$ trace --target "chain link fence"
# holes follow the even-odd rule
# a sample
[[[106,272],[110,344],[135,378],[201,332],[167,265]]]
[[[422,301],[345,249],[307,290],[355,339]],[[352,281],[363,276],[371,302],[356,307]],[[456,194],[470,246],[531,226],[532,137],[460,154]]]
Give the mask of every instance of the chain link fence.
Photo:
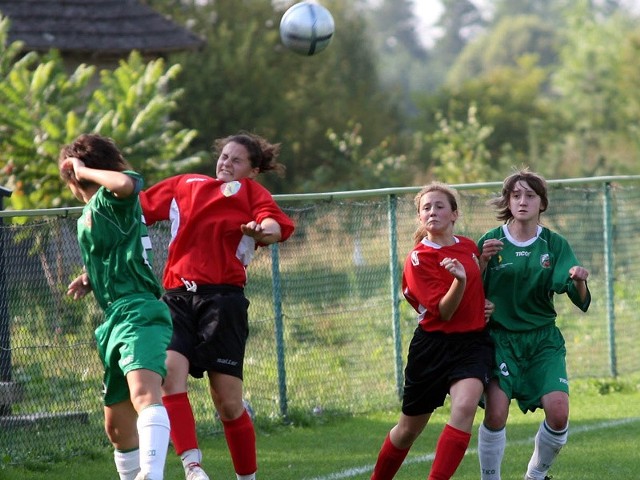
[[[245,395],[258,423],[290,421],[303,422],[322,415],[351,414],[398,407],[406,347],[416,325],[415,314],[401,296],[399,282],[405,255],[410,251],[417,218],[413,200],[418,188],[276,197],[282,208],[296,221],[296,233],[285,243],[260,250],[249,267],[246,293],[250,301],[250,333],[245,364]],[[81,271],[81,259],[75,236],[79,209],[57,209],[22,218],[25,212],[2,212],[0,231],[0,450],[4,463],[38,459],[50,461],[108,446],[102,423],[102,369],[95,348],[93,331],[102,320],[102,313],[91,296],[76,302],[65,295],[67,284]],[[573,377],[611,377],[640,371],[640,324],[636,319],[640,304],[640,250],[635,246],[640,229],[640,179],[627,177],[620,180],[598,179],[550,183],[550,207],[542,223],[567,237],[580,260],[591,271],[592,306],[584,315],[563,296],[557,297],[558,321],[567,341],[569,373]],[[486,201],[499,191],[500,184],[459,186],[461,215],[456,232],[475,239],[498,222]],[[205,380],[190,380],[190,390],[200,436],[220,432]],[[169,237],[168,224],[150,228],[155,254],[155,267],[160,277]]]

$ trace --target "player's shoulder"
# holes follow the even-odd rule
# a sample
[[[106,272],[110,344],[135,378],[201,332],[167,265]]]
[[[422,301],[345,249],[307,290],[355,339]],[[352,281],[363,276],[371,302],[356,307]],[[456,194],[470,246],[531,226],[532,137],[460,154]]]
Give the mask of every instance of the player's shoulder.
[[[416,244],[412,249],[407,256],[407,260],[413,258],[417,258],[418,256],[425,257],[431,255],[437,255],[437,249],[432,246],[427,242],[423,240]]]
[[[192,173],[184,173],[165,178],[156,183],[149,188],[159,189],[164,188],[175,188],[182,185],[185,185],[201,183],[216,180],[211,177],[202,174]]]
[[[564,236],[557,232],[552,230],[547,227],[542,226],[539,238],[543,239],[551,244],[568,243],[567,239]]]
[[[222,183],[221,181],[209,176],[204,174],[194,173],[184,173],[186,174],[181,174],[174,177],[178,183],[189,184],[217,183]]]
[[[503,228],[503,224],[487,231],[481,238],[482,239],[495,238],[500,238],[504,236]]]
[[[470,238],[465,236],[459,235],[455,235],[461,245],[466,245],[471,244],[475,245],[475,242]]]

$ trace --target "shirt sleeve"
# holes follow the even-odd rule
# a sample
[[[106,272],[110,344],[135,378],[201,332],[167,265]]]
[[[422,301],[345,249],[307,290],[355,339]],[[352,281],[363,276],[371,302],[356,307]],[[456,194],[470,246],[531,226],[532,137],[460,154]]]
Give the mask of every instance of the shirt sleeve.
[[[586,312],[588,310],[591,300],[591,295],[587,286],[587,296],[583,302],[575,285],[574,281],[570,278],[569,271],[572,267],[580,264],[567,240],[555,233],[552,238],[553,242],[552,250],[556,259],[552,281],[552,290],[557,294],[567,293],[569,298],[577,307]]]
[[[251,202],[253,214],[256,222],[260,223],[267,218],[271,218],[279,224],[281,229],[281,237],[280,242],[287,240],[292,234],[295,228],[293,220],[283,212],[273,198],[270,192],[263,186],[257,182],[248,179],[247,184],[251,187],[252,195]]]
[[[428,254],[414,250],[406,260],[403,274],[405,283],[404,294],[413,306],[417,310],[416,305],[411,300],[411,298],[428,311],[434,317],[439,317],[439,303],[449,286],[444,284],[434,263]]]
[[[168,220],[171,204],[176,195],[180,176],[169,178],[159,182],[147,189],[140,192],[140,200],[143,212],[147,225],[151,226],[158,221]]]

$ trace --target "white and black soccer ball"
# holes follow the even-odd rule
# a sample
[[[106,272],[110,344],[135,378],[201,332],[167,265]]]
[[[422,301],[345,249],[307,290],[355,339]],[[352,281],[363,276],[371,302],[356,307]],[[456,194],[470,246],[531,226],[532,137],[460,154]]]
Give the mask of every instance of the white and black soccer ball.
[[[310,1],[305,1],[292,5],[284,14],[280,23],[280,36],[283,44],[292,51],[301,55],[311,56],[320,52],[328,46],[334,34],[335,28],[334,20],[328,9],[318,3]]]

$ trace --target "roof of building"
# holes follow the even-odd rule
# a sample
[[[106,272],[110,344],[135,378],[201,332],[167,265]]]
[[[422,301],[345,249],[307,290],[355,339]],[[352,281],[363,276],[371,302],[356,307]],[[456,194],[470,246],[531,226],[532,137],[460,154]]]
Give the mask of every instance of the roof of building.
[[[116,55],[127,54],[134,49],[146,54],[159,54],[182,50],[195,49],[204,43],[201,38],[152,9],[136,0],[0,0],[0,13],[10,20],[9,43],[18,40],[25,42],[25,50],[40,51],[56,49],[67,53],[101,55]]]

